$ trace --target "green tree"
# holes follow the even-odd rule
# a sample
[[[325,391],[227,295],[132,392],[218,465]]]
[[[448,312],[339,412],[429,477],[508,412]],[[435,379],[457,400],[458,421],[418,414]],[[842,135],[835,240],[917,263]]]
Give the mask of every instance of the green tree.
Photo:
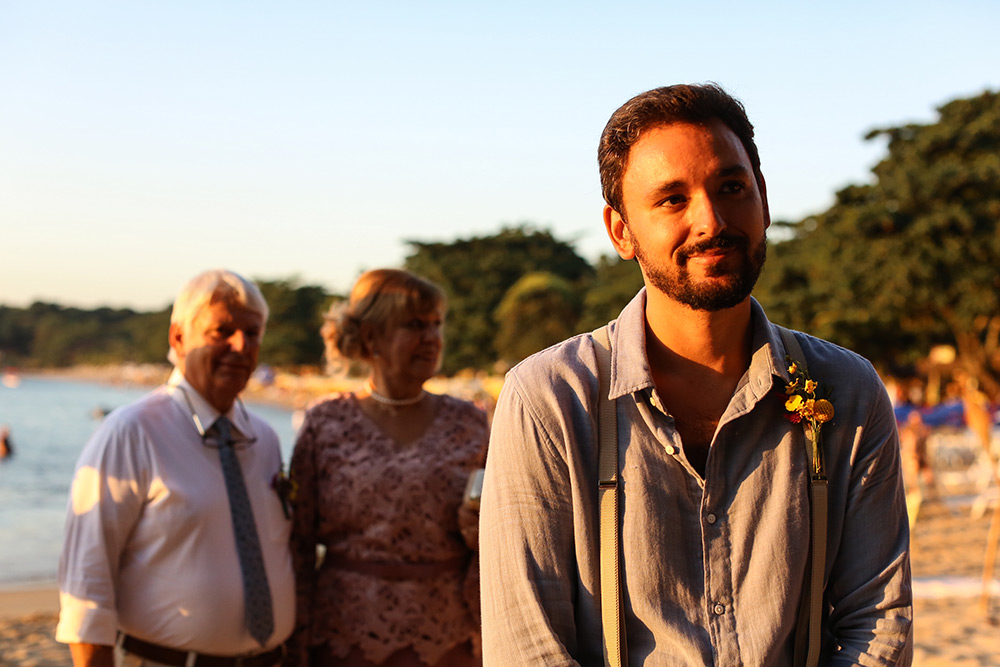
[[[126,309],[101,308],[86,310],[39,302],[25,309],[0,306],[0,361],[5,365],[20,365],[30,367],[57,367],[77,364],[166,363],[171,306],[159,311],[141,313]],[[318,365],[322,363],[323,344],[319,336],[323,313],[331,298],[322,287],[310,285],[302,286],[294,279],[258,283],[271,309],[268,327],[261,352],[261,361],[278,365]]]
[[[503,229],[495,235],[459,239],[450,243],[407,241],[413,250],[405,262],[405,268],[425,277],[442,286],[448,298],[447,340],[443,372],[452,373],[465,368],[487,369],[497,360],[494,342],[498,328],[494,315],[503,295],[525,274],[543,270],[562,278],[578,288],[582,288],[592,273],[592,267],[574,251],[571,245],[554,238],[549,231],[521,226]]]
[[[24,309],[0,306],[0,364],[7,365],[22,365],[30,356],[33,334],[33,328]]]
[[[260,362],[279,366],[308,365],[316,366],[322,364],[324,346],[319,333],[325,311],[332,298],[322,287],[314,285],[300,285],[297,278],[276,281],[256,281],[268,304],[270,314],[260,353]]]
[[[643,286],[643,278],[636,260],[623,261],[616,255],[602,255],[595,266],[595,274],[585,295],[582,317],[576,328],[579,332],[590,331],[618,317],[621,311]]]
[[[758,294],[775,318],[853,348],[884,363],[904,363],[926,353],[933,343],[956,344],[960,362],[995,397],[1000,391],[997,338],[1000,328],[1000,94],[989,91],[972,98],[955,100],[940,107],[938,122],[874,130],[866,138],[888,138],[888,155],[873,168],[874,183],[850,186],[837,193],[835,204],[827,211],[792,225],[794,239],[775,245]]]
[[[130,343],[130,348],[122,357],[137,363],[166,363],[169,346],[168,339],[169,324],[172,307],[168,306],[160,311],[137,313],[124,323]]]
[[[498,324],[495,345],[500,358],[507,366],[511,366],[528,356],[571,336],[575,331],[575,326],[580,315],[581,301],[579,293],[569,281],[549,272],[534,272],[523,275],[505,294],[494,314],[494,318]]]

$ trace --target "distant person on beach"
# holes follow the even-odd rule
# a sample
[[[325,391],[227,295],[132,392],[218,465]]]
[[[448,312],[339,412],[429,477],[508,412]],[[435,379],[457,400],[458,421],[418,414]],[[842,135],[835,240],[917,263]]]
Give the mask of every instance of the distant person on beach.
[[[366,272],[356,283],[347,302],[333,306],[321,331],[331,362],[363,362],[371,368],[368,381],[361,392],[337,394],[308,409],[292,456],[291,477],[297,485],[292,540],[298,589],[297,630],[293,643],[300,665],[465,667],[480,664],[479,649],[477,538],[478,513],[462,501],[470,474],[484,464],[488,434],[486,415],[470,403],[449,396],[430,394],[422,387],[439,369],[442,357],[445,304],[440,288],[406,271],[385,269]],[[317,544],[325,547],[325,556],[317,563]]]
[[[283,659],[283,645],[294,626],[294,577],[288,541],[291,527],[283,501],[274,487],[282,466],[278,438],[266,421],[248,412],[238,397],[255,368],[269,310],[257,285],[232,272],[217,270],[200,274],[184,287],[174,304],[168,337],[174,370],[166,385],[136,402],[111,412],[82,451],[74,478],[59,573],[61,610],[56,639],[69,644],[75,666],[124,664],[129,665],[275,665]]]
[[[913,649],[908,529],[895,420],[885,388],[869,361],[833,344],[775,326],[750,294],[764,263],[769,211],[753,130],[742,104],[716,85],[670,86],[641,93],[614,112],[601,137],[598,151],[607,234],[622,260],[637,259],[646,285],[607,328],[576,336],[527,359],[508,373],[495,411],[482,500],[481,538],[484,663],[489,666],[540,665],[909,665]]]
[[[12,456],[14,452],[10,436],[10,429],[8,425],[0,425],[0,460],[5,460]]]

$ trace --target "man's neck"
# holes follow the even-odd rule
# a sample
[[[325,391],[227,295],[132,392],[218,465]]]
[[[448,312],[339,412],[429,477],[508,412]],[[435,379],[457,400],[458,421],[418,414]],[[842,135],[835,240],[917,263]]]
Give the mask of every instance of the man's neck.
[[[229,401],[228,406],[224,403],[218,405],[212,400],[197,389],[193,383],[185,376],[183,370],[176,366],[168,380],[168,384],[182,384],[184,388],[185,392],[190,392],[190,394],[198,397],[198,399],[212,409],[223,415],[229,414],[235,404],[235,399]],[[225,405],[225,409],[221,408]]]
[[[698,368],[727,376],[741,377],[749,365],[751,341],[751,307],[749,298],[732,308],[712,312],[692,309],[654,290],[647,290],[646,315],[647,335],[647,354],[654,373],[686,373]]]
[[[715,312],[697,311],[647,289],[646,318],[646,352],[656,390],[667,412],[672,415],[683,445],[684,454],[695,470],[704,478],[709,450],[719,423],[741,378],[749,365],[751,340],[749,299],[731,309]]]

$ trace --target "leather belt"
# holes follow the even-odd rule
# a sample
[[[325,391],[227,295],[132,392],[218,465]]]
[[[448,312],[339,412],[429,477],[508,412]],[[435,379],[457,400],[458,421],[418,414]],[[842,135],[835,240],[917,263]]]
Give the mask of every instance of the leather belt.
[[[360,561],[337,556],[327,556],[323,564],[325,566],[389,580],[419,580],[433,578],[446,573],[461,571],[468,563],[468,557],[460,557],[444,561],[417,563]]]
[[[128,635],[123,635],[119,642],[120,647],[127,652],[148,660],[178,667],[271,667],[279,663],[285,655],[285,646],[281,645],[267,652],[248,656],[230,657],[204,654],[165,647],[138,639]]]

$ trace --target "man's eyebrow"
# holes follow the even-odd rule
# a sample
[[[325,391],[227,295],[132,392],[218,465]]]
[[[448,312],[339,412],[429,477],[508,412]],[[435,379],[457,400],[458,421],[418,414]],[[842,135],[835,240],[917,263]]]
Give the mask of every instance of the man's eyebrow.
[[[654,198],[686,187],[687,183],[682,180],[678,179],[671,181],[665,182],[655,186],[648,191],[648,196]],[[751,173],[744,164],[733,164],[733,165],[722,168],[716,172],[716,177],[723,178],[734,176],[744,176],[749,177]]]
[[[683,180],[676,180],[662,183],[651,188],[649,192],[650,196],[657,196],[676,190],[681,189],[687,185]]]
[[[749,176],[750,172],[743,164],[736,164],[731,166],[720,169],[717,174],[718,176],[723,177],[739,175]]]

